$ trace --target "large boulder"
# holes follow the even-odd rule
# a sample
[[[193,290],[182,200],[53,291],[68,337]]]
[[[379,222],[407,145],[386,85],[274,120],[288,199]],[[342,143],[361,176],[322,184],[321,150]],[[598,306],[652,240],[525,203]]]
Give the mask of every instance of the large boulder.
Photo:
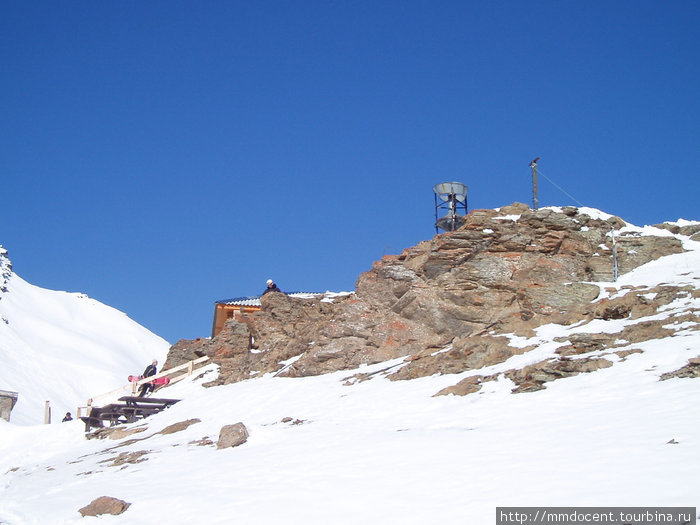
[[[217,449],[230,448],[241,445],[246,442],[249,436],[249,433],[246,427],[242,422],[239,422],[234,424],[225,426],[221,428],[219,437],[216,445]]]
[[[97,516],[105,514],[117,515],[121,514],[127,510],[131,504],[119,499],[113,497],[103,496],[94,500],[89,504],[82,508],[78,511],[83,517],[88,516]]]

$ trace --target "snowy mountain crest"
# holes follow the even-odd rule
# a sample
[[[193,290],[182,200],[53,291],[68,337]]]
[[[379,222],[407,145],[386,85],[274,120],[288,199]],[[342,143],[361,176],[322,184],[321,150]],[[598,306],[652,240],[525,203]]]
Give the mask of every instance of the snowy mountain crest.
[[[7,250],[0,245],[0,302],[3,298],[3,295],[8,291],[7,284],[12,273],[12,266],[10,261],[7,257]],[[4,315],[0,315],[0,323],[9,324],[9,320]]]
[[[8,291],[6,286],[12,274],[12,266],[11,262],[7,256],[7,250],[0,244],[0,299],[3,292],[4,293]]]

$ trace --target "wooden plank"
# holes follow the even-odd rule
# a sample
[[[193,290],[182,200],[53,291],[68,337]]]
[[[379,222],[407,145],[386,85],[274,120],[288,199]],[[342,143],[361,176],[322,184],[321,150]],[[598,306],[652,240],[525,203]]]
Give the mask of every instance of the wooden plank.
[[[126,392],[130,390],[132,394],[135,393],[136,388],[141,385],[153,381],[154,379],[167,376],[171,374],[190,367],[190,363],[193,365],[209,360],[209,356],[204,356],[197,359],[167,370],[161,372],[155,375],[135,382],[131,382],[127,385],[121,387],[112,391],[88,399],[87,405],[92,406],[96,400],[107,398],[115,397],[120,393]],[[179,376],[176,380],[180,380],[183,378],[188,376],[188,374],[184,374],[183,376]],[[175,382],[172,379],[171,382]]]
[[[176,403],[180,401],[179,399],[156,398],[148,397],[128,396],[124,396],[120,398],[119,397],[119,401],[124,401],[128,403],[133,403],[137,404],[141,403],[150,404],[163,404],[168,406]]]
[[[204,356],[197,359],[167,370],[160,372],[160,373],[140,381],[144,382],[148,382],[160,377],[163,377],[178,371],[186,369],[190,366],[190,362],[194,365],[209,360],[209,356]]]

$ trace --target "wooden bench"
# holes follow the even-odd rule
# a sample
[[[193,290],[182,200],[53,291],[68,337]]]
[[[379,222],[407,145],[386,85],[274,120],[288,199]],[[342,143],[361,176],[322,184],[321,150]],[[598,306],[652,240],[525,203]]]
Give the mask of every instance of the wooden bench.
[[[98,428],[103,427],[105,422],[108,422],[110,426],[127,423],[131,423],[159,412],[178,402],[179,399],[151,398],[132,396],[125,396],[118,399],[125,403],[113,403],[100,407],[91,407],[90,411],[86,417],[80,417],[85,424],[87,433],[93,427]]]
[[[130,403],[137,406],[142,405],[163,405],[163,408],[166,408],[180,401],[177,399],[155,398],[150,397],[128,396],[123,396],[118,399],[119,401],[123,401],[128,404]]]
[[[100,418],[87,416],[83,416],[80,418],[85,424],[85,431],[88,432],[92,428],[101,428],[104,426],[102,421]]]

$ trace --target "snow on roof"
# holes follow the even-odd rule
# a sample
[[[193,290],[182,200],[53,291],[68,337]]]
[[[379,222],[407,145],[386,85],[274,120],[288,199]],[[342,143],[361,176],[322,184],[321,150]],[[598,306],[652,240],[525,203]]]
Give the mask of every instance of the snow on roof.
[[[300,299],[320,299],[325,302],[331,302],[336,297],[340,297],[352,294],[354,292],[333,292],[327,291],[325,292],[294,292],[286,293],[288,296]],[[249,296],[247,297],[241,297],[216,301],[216,304],[232,305],[237,306],[261,306],[260,297],[262,296]]]
[[[235,298],[216,301],[216,304],[234,305],[241,306],[260,306],[260,296],[251,296],[249,297],[241,297]]]

